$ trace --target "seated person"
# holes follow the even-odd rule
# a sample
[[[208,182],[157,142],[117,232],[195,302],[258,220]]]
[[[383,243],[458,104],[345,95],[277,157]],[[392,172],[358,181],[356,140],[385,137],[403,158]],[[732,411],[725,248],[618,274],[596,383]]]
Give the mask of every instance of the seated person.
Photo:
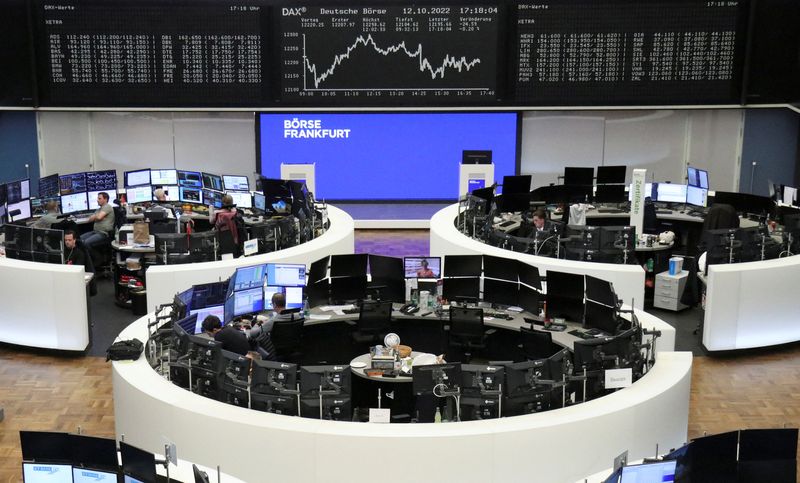
[[[547,219],[547,215],[544,209],[539,208],[533,213],[532,222],[531,224],[525,224],[520,227],[517,236],[529,238],[546,237],[550,235],[554,225],[551,221]]]
[[[69,230],[64,232],[64,243],[65,247],[64,258],[64,263],[67,265],[83,265],[85,268],[87,264],[86,261],[85,252],[83,248],[77,244],[78,239],[74,231]]]
[[[221,253],[231,253],[236,257],[240,255],[242,250],[242,245],[244,241],[240,236],[239,229],[237,225],[237,216],[241,217],[235,206],[231,195],[227,194],[222,197],[222,208],[218,211],[209,208],[209,221],[220,234]]]
[[[85,233],[80,237],[83,244],[89,248],[101,244],[110,239],[115,227],[115,216],[113,208],[109,202],[109,195],[105,192],[99,192],[97,199],[99,207],[94,214],[87,219],[94,223],[92,231]]]
[[[162,212],[167,213],[168,218],[172,214],[172,210],[168,207],[163,205],[162,203],[168,203],[166,192],[161,188],[157,188],[159,189],[154,190],[153,194],[156,200],[151,206],[147,208],[146,212]]]
[[[44,228],[48,229],[52,227],[52,225],[59,222],[58,215],[60,214],[58,208],[58,202],[54,200],[49,200],[45,205],[46,213],[40,217],[37,221],[32,224],[32,228]]]
[[[242,355],[247,357],[250,350],[250,345],[248,341],[247,336],[244,332],[230,325],[222,326],[222,323],[218,317],[214,315],[209,315],[202,322],[203,336],[214,340],[222,344],[222,349]]]
[[[421,267],[417,271],[417,278],[436,278],[434,272],[429,267],[429,262],[424,258],[420,263]]]

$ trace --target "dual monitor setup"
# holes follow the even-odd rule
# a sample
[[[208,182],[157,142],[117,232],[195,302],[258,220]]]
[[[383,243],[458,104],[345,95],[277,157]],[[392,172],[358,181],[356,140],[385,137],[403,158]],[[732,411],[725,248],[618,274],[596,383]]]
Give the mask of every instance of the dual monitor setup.
[[[97,200],[99,193],[104,192],[109,195],[109,202],[114,202],[117,196],[117,174],[115,170],[102,170],[73,173],[64,175],[54,174],[40,178],[39,183],[38,197],[41,202],[53,200],[59,201],[61,214],[73,214],[93,211],[99,208]]]
[[[30,182],[29,178],[6,183],[0,183],[0,224],[10,221],[12,222],[25,219],[30,218],[32,212]]]
[[[20,431],[20,441],[23,461],[22,465],[23,481],[29,483],[114,483],[120,481],[127,483],[154,483],[167,480],[157,475],[156,464],[165,464],[152,453],[123,442],[118,443],[112,439],[57,432]],[[200,472],[195,466],[196,483],[204,480],[197,478]]]
[[[200,204],[206,204],[218,208],[222,208],[222,195],[226,193],[232,196],[236,205],[242,208],[249,208],[253,207],[248,177],[240,175],[219,175],[203,172],[172,169],[142,169],[124,172],[124,181],[128,203],[138,203],[156,201],[154,191],[159,188],[164,191],[167,201]]]

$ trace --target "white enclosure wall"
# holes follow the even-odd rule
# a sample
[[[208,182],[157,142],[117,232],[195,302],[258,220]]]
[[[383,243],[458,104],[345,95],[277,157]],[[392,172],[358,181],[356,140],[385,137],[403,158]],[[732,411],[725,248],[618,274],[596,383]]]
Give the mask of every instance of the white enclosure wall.
[[[565,166],[628,165],[628,183],[634,168],[648,169],[648,180],[684,183],[686,163],[710,170],[711,189],[736,190],[741,152],[743,116],[741,109],[711,109],[704,110],[559,111],[532,111],[523,113],[521,151],[521,174],[533,174],[533,187],[556,183]]]

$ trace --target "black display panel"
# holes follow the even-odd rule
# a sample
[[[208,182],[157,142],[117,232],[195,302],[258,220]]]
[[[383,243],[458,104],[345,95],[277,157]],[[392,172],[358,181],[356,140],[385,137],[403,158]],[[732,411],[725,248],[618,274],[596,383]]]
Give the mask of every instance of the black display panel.
[[[27,0],[3,0],[0,4],[0,67],[0,106],[34,106],[33,61],[32,57],[31,38],[29,31]]]
[[[497,98],[498,59],[499,9],[497,5],[377,5],[371,6],[344,6],[326,7],[298,5],[276,9],[278,45],[280,53],[280,101],[293,104],[336,105],[463,104],[490,103]]]
[[[751,52],[747,73],[746,98],[747,103],[768,103],[795,102],[800,100],[800,27],[800,3],[796,0],[757,0],[752,15],[752,28],[749,41]]]
[[[182,0],[36,0],[37,61],[41,106],[223,106],[260,105],[268,98],[266,40],[261,27],[268,23],[268,8],[259,0],[242,1]]]
[[[546,105],[706,104],[739,102],[746,27],[747,1],[676,0],[645,2],[630,0],[558,0],[518,3],[514,49],[516,63],[514,99],[521,104]]]

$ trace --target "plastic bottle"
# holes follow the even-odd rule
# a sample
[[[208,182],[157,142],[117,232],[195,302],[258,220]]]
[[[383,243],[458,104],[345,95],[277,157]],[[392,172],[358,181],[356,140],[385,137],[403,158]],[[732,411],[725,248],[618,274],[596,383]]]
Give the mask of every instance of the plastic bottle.
[[[649,258],[646,263],[647,270],[648,272],[652,272],[654,268],[654,262],[653,258]]]
[[[442,421],[442,417],[440,409],[437,406],[436,411],[434,417],[434,423],[441,423]]]
[[[308,300],[309,299],[305,298],[303,304],[303,310],[304,318],[308,318],[309,316],[309,307]]]

